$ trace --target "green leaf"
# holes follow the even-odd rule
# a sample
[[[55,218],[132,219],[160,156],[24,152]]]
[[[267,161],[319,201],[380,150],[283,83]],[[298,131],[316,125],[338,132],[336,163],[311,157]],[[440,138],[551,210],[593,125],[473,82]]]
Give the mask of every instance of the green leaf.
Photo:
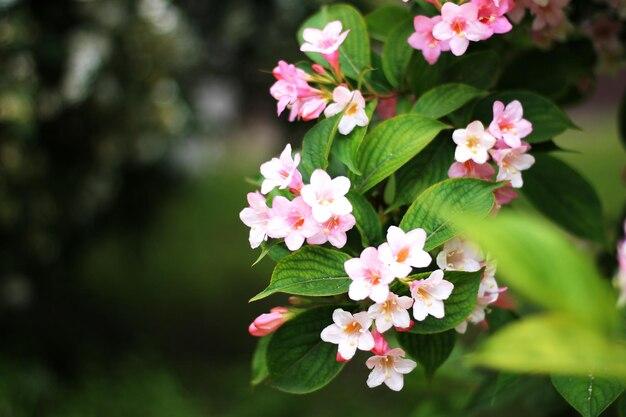
[[[297,394],[310,393],[323,387],[336,377],[345,364],[336,361],[336,345],[324,342],[320,339],[320,333],[324,328],[332,323],[332,314],[335,307],[320,307],[305,311],[286,323],[273,334],[267,349],[267,362],[270,384],[281,391]]]
[[[339,49],[340,57],[340,62],[343,72],[349,77],[358,81],[360,73],[371,66],[370,57],[370,42],[365,21],[357,9],[352,6],[345,4],[335,4],[328,6],[323,6],[320,11],[305,21],[298,32],[298,41],[301,46],[303,42],[302,33],[305,28],[316,28],[321,29],[328,23],[332,21],[338,20],[342,22],[343,30],[350,30],[349,34]],[[317,63],[327,66],[326,60],[318,53],[307,53],[307,56]]]
[[[362,174],[356,189],[363,192],[368,190],[389,176],[422,150],[446,126],[438,121],[415,114],[399,115],[383,122],[377,126],[366,135],[358,154],[358,167]]]
[[[437,369],[448,359],[455,345],[456,339],[456,331],[451,330],[441,333],[424,335],[411,333],[398,333],[396,337],[402,348],[411,356],[418,361],[425,371],[428,376],[432,377]]]
[[[396,5],[388,5],[377,8],[366,16],[365,19],[370,36],[374,39],[381,41],[385,41],[390,32],[398,22],[405,20],[411,17],[407,8]]]
[[[460,213],[473,214],[477,216],[486,216],[492,211],[495,201],[492,191],[499,185],[490,182],[474,179],[460,178],[458,179],[449,179],[436,184],[421,193],[409,208],[401,221],[400,226],[403,230],[408,231],[418,228],[424,229],[427,234],[425,250],[429,251],[444,243],[456,235],[457,231],[450,222],[450,216]]]
[[[440,136],[434,140],[420,153],[396,172],[396,199],[389,209],[391,210],[401,206],[411,204],[421,192],[433,185],[448,178],[448,171],[450,166],[454,160],[454,153],[455,145],[449,138],[445,138]]]
[[[280,260],[276,266],[272,275],[269,286],[249,301],[256,301],[278,292],[296,295],[311,296],[327,296],[341,294],[347,292],[350,282],[344,269],[344,264],[350,257],[345,253],[316,246],[306,246],[296,252]]]
[[[411,333],[426,334],[438,333],[453,329],[466,319],[472,312],[475,308],[479,286],[483,271],[473,272],[474,273],[455,271],[445,271],[444,279],[450,282],[454,285],[453,291],[449,298],[444,302],[445,314],[444,318],[440,319],[430,316],[421,322],[416,321],[414,326],[410,331]],[[427,278],[431,272],[412,276],[411,278],[423,279]]]
[[[430,90],[419,98],[413,107],[412,112],[436,119],[438,119],[449,114],[462,107],[469,102],[474,99],[485,96],[488,93],[469,85],[455,83],[441,85]]]
[[[424,58],[421,53],[413,53],[407,72],[408,83],[410,88],[413,93],[419,96],[430,90],[443,82],[442,79],[447,82],[456,80],[450,80],[445,77],[448,66],[452,59],[451,57],[445,54],[440,57],[436,64],[430,65]]]
[[[557,158],[546,154],[535,154],[536,162],[529,170],[524,172],[524,185],[522,191],[535,207],[553,221],[579,237],[595,240],[601,242],[605,241],[602,209],[600,200],[594,188],[579,173]]]
[[[382,64],[384,73],[387,79],[392,86],[398,88],[403,84],[404,80],[414,49],[409,45],[407,41],[409,37],[414,30],[412,22],[412,19],[405,19],[402,21],[396,21],[383,48],[382,57]]]
[[[599,377],[617,378],[626,382],[626,347],[623,342],[610,339],[598,330],[585,325],[573,317],[561,314],[550,314],[537,316],[515,322],[491,336],[476,352],[468,357],[470,364],[513,372],[530,373],[548,373],[560,375],[570,375],[587,376],[590,372]]]
[[[612,379],[598,378],[591,375],[583,377],[559,376],[552,376],[551,380],[554,386],[564,399],[584,417],[597,417],[609,406],[613,403],[624,390],[623,385],[618,381]]]
[[[501,59],[495,51],[489,50],[471,53],[463,56],[455,60],[448,70],[446,80],[465,84],[473,86],[479,89],[488,90],[496,84],[501,72]]]
[[[462,228],[464,234],[497,260],[499,276],[511,288],[517,293],[546,308],[568,313],[582,322],[611,329],[617,321],[615,305],[615,296],[607,282],[600,276],[588,254],[574,246],[567,236],[550,223],[540,218],[518,213],[503,213],[486,221],[470,217],[454,219],[455,224]]]
[[[328,160],[333,142],[337,129],[339,117],[335,117],[324,119],[316,123],[305,135],[303,139],[301,158],[299,169],[305,180],[309,178],[313,171],[318,168],[326,169],[328,165]]]
[[[251,384],[255,386],[265,381],[269,374],[267,367],[267,363],[266,356],[267,348],[272,335],[269,335],[264,337],[259,338],[257,345],[253,354],[252,360],[251,375]]]
[[[497,100],[507,104],[514,100],[520,101],[524,110],[524,118],[533,123],[533,132],[528,136],[524,140],[530,143],[537,143],[547,141],[557,136],[566,130],[572,128],[576,128],[576,126],[567,115],[558,106],[548,99],[532,92],[522,91],[509,91],[490,95],[477,103],[474,114],[476,118],[480,119],[485,123],[490,123],[493,117],[493,103]]]
[[[382,227],[377,212],[368,200],[362,195],[351,190],[347,195],[347,196],[352,205],[353,209],[352,213],[356,220],[356,225],[361,236],[362,244],[365,247],[377,244],[382,241]]]
[[[349,135],[344,136],[342,135],[337,138],[333,145],[332,151],[334,156],[338,158],[341,162],[347,166],[350,171],[357,175],[361,175],[361,173],[357,167],[356,162],[358,151],[367,132],[369,126],[361,127],[357,126]],[[371,121],[377,105],[377,100],[373,100],[366,105],[366,113],[370,121]]]

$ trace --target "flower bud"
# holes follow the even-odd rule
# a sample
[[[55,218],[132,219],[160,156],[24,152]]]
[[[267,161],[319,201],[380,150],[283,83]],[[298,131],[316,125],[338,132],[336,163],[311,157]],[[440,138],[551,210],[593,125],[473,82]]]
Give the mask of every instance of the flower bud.
[[[270,310],[270,313],[261,314],[251,323],[248,330],[251,336],[262,337],[272,333],[278,329],[286,320],[286,313],[288,313],[288,309],[284,307],[275,307]]]
[[[319,64],[312,64],[312,66],[311,67],[314,72],[320,75],[326,75],[327,73],[324,67]]]
[[[411,320],[409,326],[404,328],[396,327],[394,327],[396,331],[401,333],[405,332],[409,332],[414,326],[415,325],[415,321],[413,320]]]
[[[375,343],[374,348],[370,351],[376,355],[381,356],[385,355],[390,349],[388,343],[382,334],[376,330],[371,332]]]

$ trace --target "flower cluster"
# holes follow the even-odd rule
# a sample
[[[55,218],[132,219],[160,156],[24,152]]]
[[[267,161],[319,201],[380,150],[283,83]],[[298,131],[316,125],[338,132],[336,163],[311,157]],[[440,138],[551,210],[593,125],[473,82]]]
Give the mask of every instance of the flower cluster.
[[[276,80],[270,89],[270,93],[277,101],[277,112],[279,116],[289,108],[289,120],[294,121],[298,119],[309,121],[319,118],[323,112],[327,118],[342,113],[337,131],[346,136],[357,126],[367,126],[370,122],[365,110],[366,102],[360,90],[351,90],[347,81],[342,73],[339,57],[339,48],[348,35],[350,31],[343,31],[341,21],[334,21],[327,24],[323,29],[307,28],[303,31],[304,42],[301,47],[301,51],[321,54],[332,69],[331,74],[319,64],[311,65],[312,75],[294,65],[281,60],[272,72]]]
[[[534,157],[528,153],[530,145],[522,140],[533,132],[532,124],[527,120],[523,118],[523,108],[520,102],[516,100],[506,105],[499,101],[493,103],[493,119],[487,129],[480,121],[474,121],[463,129],[458,129],[453,132],[453,140],[457,146],[455,152],[455,161],[451,166],[448,173],[450,178],[467,177],[488,180],[492,180],[496,172],[493,166],[489,162],[491,157],[499,169],[496,176],[496,181],[505,181],[508,185],[495,191],[497,203],[500,206],[508,203],[518,196],[514,189],[523,187],[522,171],[530,168],[535,162]]]
[[[252,248],[256,248],[269,238],[283,239],[288,249],[294,251],[300,248],[306,240],[307,244],[319,245],[327,242],[338,248],[344,247],[347,240],[346,232],[353,228],[356,222],[352,213],[352,205],[346,197],[351,185],[349,178],[341,177],[331,178],[324,170],[318,169],[312,173],[309,184],[303,184],[302,174],[297,169],[301,155],[292,156],[292,147],[288,144],[280,156],[261,165],[261,173],[264,178],[261,187],[261,192],[248,193],[249,206],[240,212],[240,220],[250,228],[249,241]],[[272,207],[268,207],[265,195],[276,189],[289,191],[291,199],[283,195],[276,195],[272,201]]]

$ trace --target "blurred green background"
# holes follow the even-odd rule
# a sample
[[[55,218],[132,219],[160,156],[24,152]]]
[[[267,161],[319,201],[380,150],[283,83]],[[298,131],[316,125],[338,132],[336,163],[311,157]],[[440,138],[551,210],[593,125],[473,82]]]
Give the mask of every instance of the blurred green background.
[[[205,416],[378,416],[456,416],[470,403],[474,415],[526,415],[539,404],[545,415],[570,415],[544,378],[511,379],[496,403],[488,392],[475,396],[484,381],[494,377],[465,368],[460,347],[432,382],[416,371],[401,394],[365,387],[366,369],[358,359],[329,387],[308,397],[292,396],[249,384],[249,362],[255,342],[247,333],[247,324],[271,304],[248,304],[247,299],[265,286],[272,268],[268,260],[250,268],[257,254],[249,249],[246,230],[237,217],[250,187],[244,180],[257,172],[260,163],[279,151],[288,140],[298,145],[307,126],[276,119],[274,102],[267,92],[272,81],[269,73],[278,59],[299,60],[294,34],[299,22],[325,2],[312,0],[181,0],[63,0],[48,1],[0,0],[0,373],[0,417],[53,416],[188,417]],[[570,112],[582,129],[559,138],[560,146],[575,151],[561,154],[597,187],[605,208],[607,227],[616,224],[623,210],[625,153],[617,138],[616,113],[625,78],[617,74],[601,79],[593,99]],[[359,3],[367,9],[374,1]],[[287,301],[277,296],[273,304]]]

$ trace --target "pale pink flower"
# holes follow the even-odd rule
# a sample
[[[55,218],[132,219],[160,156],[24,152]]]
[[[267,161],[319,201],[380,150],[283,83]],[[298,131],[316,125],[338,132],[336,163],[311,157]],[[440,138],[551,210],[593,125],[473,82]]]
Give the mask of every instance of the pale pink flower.
[[[429,254],[424,251],[424,247],[426,239],[426,233],[423,229],[418,228],[406,233],[401,229],[395,226],[390,226],[387,232],[387,242],[380,245],[378,249],[380,260],[388,265],[396,278],[403,278],[409,275],[413,267],[419,268],[428,266],[432,260]]]
[[[316,169],[312,174],[310,178],[310,184],[303,186],[300,193],[305,202],[311,207],[312,211],[313,217],[317,222],[322,223],[326,222],[333,216],[342,216],[352,212],[352,205],[345,196],[348,192],[350,188],[350,181],[347,177],[340,176],[333,179],[322,169]]]
[[[272,333],[282,326],[288,317],[289,310],[284,307],[275,307],[270,310],[270,313],[261,314],[251,323],[248,329],[251,336],[262,337]]]
[[[408,39],[409,46],[421,51],[425,59],[429,64],[434,65],[440,57],[441,52],[450,50],[449,42],[440,40],[433,36],[433,30],[434,26],[442,21],[441,16],[436,16],[431,18],[419,15],[414,17],[414,25],[415,31]]]
[[[279,189],[294,188],[301,189],[302,178],[297,168],[300,161],[300,154],[296,153],[292,158],[292,152],[291,145],[288,143],[278,158],[273,158],[269,161],[262,164],[260,170],[264,178],[261,188],[261,193],[266,194],[278,187]]]
[[[253,249],[258,247],[263,241],[267,240],[267,230],[270,217],[270,210],[267,206],[265,197],[258,192],[247,193],[247,198],[249,205],[249,207],[243,209],[240,213],[240,219],[246,226],[250,227],[249,242]]]
[[[376,303],[383,303],[387,298],[389,294],[389,284],[394,280],[394,276],[388,266],[379,259],[379,254],[376,248],[370,247],[363,250],[359,258],[352,258],[344,263],[345,270],[352,281],[350,285],[348,294],[349,298],[356,301],[365,299],[369,297]]]
[[[314,52],[322,54],[334,70],[339,71],[339,48],[348,35],[349,30],[342,31],[342,23],[339,21],[332,21],[325,26],[322,30],[314,28],[306,28],[303,32],[303,38],[305,42],[301,46],[300,50],[304,52]]]
[[[488,0],[472,0],[472,3],[476,5],[478,9],[478,20],[490,28],[491,32],[497,34],[503,34],[512,30],[512,26],[508,19],[504,16],[510,9],[510,5],[508,1]],[[492,35],[490,34],[487,38]]]
[[[570,0],[533,0],[528,3],[528,7],[535,17],[531,28],[536,32],[545,28],[555,28],[560,26],[566,19],[564,8],[570,3]]]
[[[463,163],[467,161],[472,160],[478,164],[484,164],[489,159],[489,155],[488,151],[495,145],[496,139],[484,129],[483,124],[479,121],[474,121],[468,125],[466,129],[458,129],[453,132],[453,139],[457,146],[455,152],[455,157],[456,161]]]
[[[481,269],[484,258],[479,249],[474,245],[458,237],[446,242],[443,247],[442,251],[438,254],[436,259],[438,267],[443,270],[454,271],[476,272]]]
[[[495,278],[495,264],[488,262],[486,265],[485,270],[479,288],[476,305],[473,311],[464,322],[460,323],[455,329],[460,333],[465,333],[468,323],[478,324],[484,321],[485,319],[488,306],[496,302],[501,294],[507,289],[505,288],[500,288]]]
[[[405,328],[409,327],[411,321],[410,316],[407,310],[410,309],[413,303],[413,298],[406,296],[399,296],[391,292],[383,303],[377,303],[370,306],[368,312],[375,321],[377,330],[384,333],[392,327]]]
[[[495,169],[488,163],[478,164],[471,159],[463,163],[459,162],[455,162],[449,167],[448,176],[451,178],[473,178],[487,180],[491,180],[495,174]]]
[[[457,56],[463,55],[467,50],[470,41],[479,41],[485,39],[491,35],[492,31],[489,27],[478,20],[478,9],[476,5],[472,3],[467,3],[460,5],[455,4],[451,2],[446,2],[441,9],[441,13],[442,21],[436,24],[433,29],[433,36],[440,41],[448,41],[452,53]]]
[[[347,239],[346,232],[352,229],[356,225],[356,221],[352,213],[340,216],[333,216],[328,220],[320,225],[320,229],[318,233],[307,239],[307,243],[317,245],[323,244],[328,242],[335,247],[340,248],[346,245]]]
[[[369,329],[373,321],[366,312],[360,312],[353,315],[339,308],[335,309],[332,316],[334,323],[323,329],[321,333],[321,339],[325,342],[336,344],[338,345],[338,352],[342,361],[350,360],[355,354],[357,349],[368,351],[375,347],[374,339]]]
[[[497,181],[510,181],[511,186],[514,188],[521,188],[523,185],[523,181],[521,172],[530,168],[535,163],[535,158],[531,155],[526,153],[530,148],[528,144],[523,143],[520,147],[504,149],[495,149],[491,151],[491,155],[498,165],[499,169],[497,177]]]
[[[441,269],[432,272],[428,278],[411,282],[410,286],[411,294],[414,300],[413,307],[413,315],[416,320],[423,321],[429,315],[439,319],[445,317],[444,300],[448,299],[454,289],[454,285],[450,282],[444,279],[444,273]]]
[[[527,120],[523,118],[523,108],[521,104],[517,99],[505,106],[501,101],[495,101],[493,105],[493,120],[489,126],[489,132],[497,139],[502,139],[508,146],[513,148],[521,146],[521,139],[529,135],[533,130],[532,124]]]
[[[368,358],[365,365],[372,370],[367,380],[368,387],[373,388],[379,386],[384,383],[393,391],[400,391],[403,387],[404,383],[404,379],[403,375],[409,373],[414,370],[417,365],[413,360],[405,359],[406,353],[400,348],[390,349],[385,355],[378,355]]]
[[[363,127],[369,125],[369,119],[365,111],[365,100],[359,90],[351,91],[342,85],[335,88],[333,92],[333,102],[326,107],[324,113],[327,118],[343,112],[341,119],[338,126],[338,131],[344,135],[348,134],[357,126]]]
[[[374,339],[374,347],[370,351],[376,355],[383,355],[387,353],[390,349],[388,343],[382,334],[378,330],[374,330],[371,332]]]
[[[284,61],[279,61],[278,66],[273,70],[273,74],[277,81],[270,87],[270,94],[278,101],[277,106],[277,112],[279,116],[286,108],[290,108],[289,120],[293,121],[300,118],[306,121],[317,118],[323,111],[327,102],[322,92],[312,87],[307,83],[312,79],[307,73],[291,64]]]
[[[306,239],[315,235],[319,230],[319,224],[313,219],[311,209],[301,197],[297,197],[291,201],[282,196],[276,196],[273,200],[268,227],[268,235],[273,238],[284,238],[285,243],[289,250],[294,251],[300,248]]]

